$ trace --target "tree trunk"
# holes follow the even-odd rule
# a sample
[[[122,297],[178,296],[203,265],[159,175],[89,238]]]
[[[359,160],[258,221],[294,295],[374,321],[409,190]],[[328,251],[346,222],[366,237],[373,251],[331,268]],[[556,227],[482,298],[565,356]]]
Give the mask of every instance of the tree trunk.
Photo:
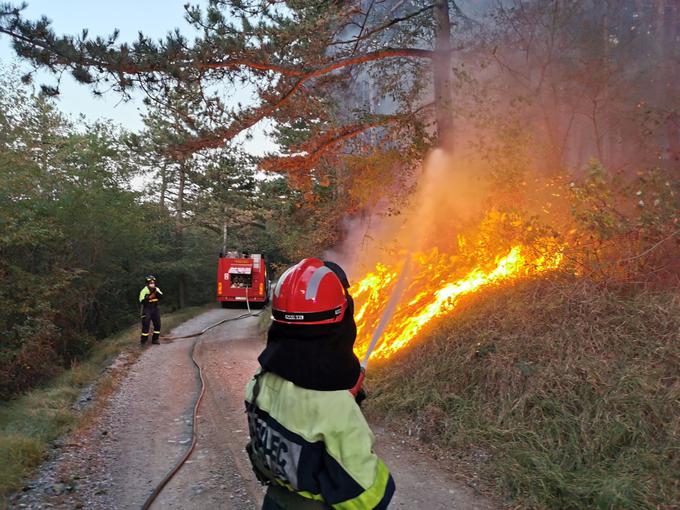
[[[223,245],[222,254],[226,257],[227,252],[228,248],[227,241],[228,228],[227,209],[225,206],[223,209],[224,220],[223,218]]]
[[[180,260],[184,257],[183,234],[183,211],[186,176],[186,160],[182,159],[179,166],[178,183],[178,192],[176,206],[176,236],[177,256]],[[179,308],[185,308],[187,304],[187,286],[186,275],[182,270],[179,275],[178,296],[178,302]]]
[[[165,204],[167,188],[167,164],[164,162],[161,168],[161,173],[160,171],[161,178],[160,201],[160,207],[163,212],[165,209]]]
[[[178,305],[180,309],[187,307],[187,291],[188,287],[186,274],[183,272],[179,274],[178,291]]]
[[[453,126],[451,73],[452,63],[451,28],[448,0],[437,0],[435,4],[435,33],[436,41],[435,54],[432,61],[433,69],[436,125],[438,145],[448,150],[453,150]]]
[[[178,183],[178,190],[176,206],[176,229],[179,233],[182,230],[183,216],[184,194],[185,192],[186,172],[185,160],[182,160],[179,166]]]

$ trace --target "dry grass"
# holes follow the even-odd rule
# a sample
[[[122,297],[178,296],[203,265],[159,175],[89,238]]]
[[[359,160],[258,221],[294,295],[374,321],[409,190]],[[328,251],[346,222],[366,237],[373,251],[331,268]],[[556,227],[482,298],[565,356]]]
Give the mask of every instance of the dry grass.
[[[102,374],[103,369],[111,363],[112,359],[124,350],[129,349],[133,356],[139,354],[139,327],[135,326],[96,344],[87,360],[75,365],[45,386],[34,390],[9,402],[0,402],[0,508],[7,504],[6,498],[8,494],[20,488],[25,480],[47,456],[49,443],[71,431],[91,418],[87,411],[81,412],[75,411],[73,405],[85,387],[97,381],[96,401],[104,398],[112,389],[110,377]],[[169,330],[207,309],[203,307],[185,309],[163,317],[165,331]]]
[[[372,370],[370,411],[387,420],[406,421],[426,440],[454,451],[486,451],[490,457],[482,466],[484,475],[511,504],[527,508],[673,508],[680,503],[680,299],[673,293],[642,293],[626,296],[598,288],[584,281],[557,279],[523,282],[514,286],[494,289],[466,298],[451,317],[441,322],[410,350]]]

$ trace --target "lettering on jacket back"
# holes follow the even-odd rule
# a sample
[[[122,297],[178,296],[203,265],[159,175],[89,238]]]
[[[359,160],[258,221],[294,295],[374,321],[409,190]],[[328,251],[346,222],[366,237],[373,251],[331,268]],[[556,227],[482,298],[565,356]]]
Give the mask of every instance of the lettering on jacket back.
[[[277,479],[285,482],[299,491],[297,475],[302,446],[287,439],[271,427],[253,412],[248,412],[248,419],[253,453],[264,467]]]

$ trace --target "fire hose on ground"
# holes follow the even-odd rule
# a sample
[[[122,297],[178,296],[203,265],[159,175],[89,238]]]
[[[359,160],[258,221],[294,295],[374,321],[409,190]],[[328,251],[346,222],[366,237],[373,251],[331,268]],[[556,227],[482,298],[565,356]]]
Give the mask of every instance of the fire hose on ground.
[[[251,317],[259,316],[262,312],[255,313],[251,313],[249,304],[246,300],[247,304],[248,312],[235,317],[221,320],[209,326],[198,332],[187,335],[170,337],[161,337],[165,340],[176,340],[192,338],[197,338],[193,343],[190,354],[192,362],[197,369],[200,381],[200,390],[193,409],[192,418],[192,436],[190,445],[182,456],[156,487],[148,497],[142,506],[142,510],[148,510],[166,486],[179,471],[190,457],[196,446],[198,438],[197,431],[197,420],[199,407],[204,395],[206,385],[202,367],[199,364],[195,357],[195,351],[201,336],[208,331],[222,324]]]

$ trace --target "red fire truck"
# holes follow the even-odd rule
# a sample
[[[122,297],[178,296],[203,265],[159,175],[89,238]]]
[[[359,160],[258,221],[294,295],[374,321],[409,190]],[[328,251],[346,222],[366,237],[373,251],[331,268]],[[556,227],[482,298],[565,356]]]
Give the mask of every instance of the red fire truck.
[[[264,259],[261,254],[245,254],[234,252],[228,252],[221,255],[218,262],[217,279],[217,299],[221,304],[225,309],[234,303],[264,306],[269,302],[270,284]]]

